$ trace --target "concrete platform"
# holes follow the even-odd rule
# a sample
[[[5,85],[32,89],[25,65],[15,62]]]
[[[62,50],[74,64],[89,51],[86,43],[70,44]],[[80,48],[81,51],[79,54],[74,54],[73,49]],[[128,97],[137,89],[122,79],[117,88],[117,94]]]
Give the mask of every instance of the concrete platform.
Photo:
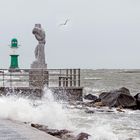
[[[72,101],[70,100],[75,101],[73,100],[78,101],[82,101],[83,93],[83,87],[50,87],[52,88],[48,88],[54,93],[55,98],[59,100]],[[13,88],[7,87],[0,87],[0,95],[6,95],[8,92],[8,94],[13,93],[16,95],[17,94],[28,96],[32,98],[34,97],[41,98],[43,94],[43,89],[36,88],[24,87],[17,87]]]
[[[45,133],[45,132],[40,131],[34,128],[33,128],[26,124],[14,121],[8,120],[0,119],[0,140],[61,140],[59,139],[54,137]]]

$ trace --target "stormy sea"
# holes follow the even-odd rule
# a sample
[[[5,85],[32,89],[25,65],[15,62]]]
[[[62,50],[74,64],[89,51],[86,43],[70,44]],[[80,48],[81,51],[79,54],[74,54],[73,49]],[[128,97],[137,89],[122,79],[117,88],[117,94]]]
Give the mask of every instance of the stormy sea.
[[[67,129],[72,131],[75,133],[85,132],[91,135],[88,140],[140,140],[140,110],[134,110],[124,109],[124,112],[118,112],[115,108],[111,108],[111,111],[107,111],[110,109],[107,107],[101,108],[94,108],[94,113],[87,113],[83,107],[80,104],[75,107],[73,104],[69,104],[63,101],[55,101],[53,94],[48,88],[45,88],[43,98],[36,100],[12,94],[7,96],[0,96],[0,118],[5,119],[15,120],[23,122],[27,122],[46,125],[50,128],[59,129]],[[91,94],[99,96],[98,95],[102,92],[120,88],[125,87],[129,89],[132,95],[134,95],[140,92],[140,70],[108,70],[104,69],[96,70],[89,69],[87,70],[81,70],[81,84],[84,88],[84,95]]]

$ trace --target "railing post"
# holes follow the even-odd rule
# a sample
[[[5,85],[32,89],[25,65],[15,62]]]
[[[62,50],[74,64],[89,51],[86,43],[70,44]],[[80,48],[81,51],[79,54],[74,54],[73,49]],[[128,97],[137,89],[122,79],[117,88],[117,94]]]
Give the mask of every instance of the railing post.
[[[10,86],[12,89],[12,74],[11,73],[13,72],[10,72]]]
[[[3,88],[4,86],[4,69],[3,71]]]
[[[59,87],[61,87],[61,77],[59,77]]]
[[[74,73],[73,71],[73,75],[74,79],[73,78],[74,82],[74,86],[76,86],[76,69],[73,69]]]
[[[59,87],[61,87],[61,83],[62,75],[61,77],[62,73],[61,69],[59,69]]]
[[[72,69],[70,69],[70,87],[72,87],[72,82],[73,84],[72,80],[73,82],[72,78],[73,80],[72,75]]]
[[[81,73],[79,72],[81,72],[79,68],[78,71],[78,86],[80,87],[81,84],[79,83],[81,82],[80,77]]]
[[[63,78],[63,87],[67,86],[66,85],[65,79],[66,80],[64,76]]]
[[[66,87],[68,87],[68,69],[66,69]]]

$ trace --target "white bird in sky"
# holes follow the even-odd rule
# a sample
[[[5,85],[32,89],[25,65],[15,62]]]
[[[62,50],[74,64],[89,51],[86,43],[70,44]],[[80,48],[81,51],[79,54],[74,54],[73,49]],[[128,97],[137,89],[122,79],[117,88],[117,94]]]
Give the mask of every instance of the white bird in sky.
[[[68,18],[64,23],[60,24],[59,25],[59,26],[63,26],[67,25],[67,24],[69,20]]]

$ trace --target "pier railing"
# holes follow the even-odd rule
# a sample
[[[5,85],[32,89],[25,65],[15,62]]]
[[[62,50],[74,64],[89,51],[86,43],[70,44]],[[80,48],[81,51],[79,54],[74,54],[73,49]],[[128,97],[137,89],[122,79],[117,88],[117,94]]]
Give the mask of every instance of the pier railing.
[[[40,86],[41,85],[45,85],[49,87],[80,87],[80,69],[22,69],[12,70],[4,69],[0,69],[0,87],[28,87],[32,86],[37,83],[42,83],[38,85]]]

